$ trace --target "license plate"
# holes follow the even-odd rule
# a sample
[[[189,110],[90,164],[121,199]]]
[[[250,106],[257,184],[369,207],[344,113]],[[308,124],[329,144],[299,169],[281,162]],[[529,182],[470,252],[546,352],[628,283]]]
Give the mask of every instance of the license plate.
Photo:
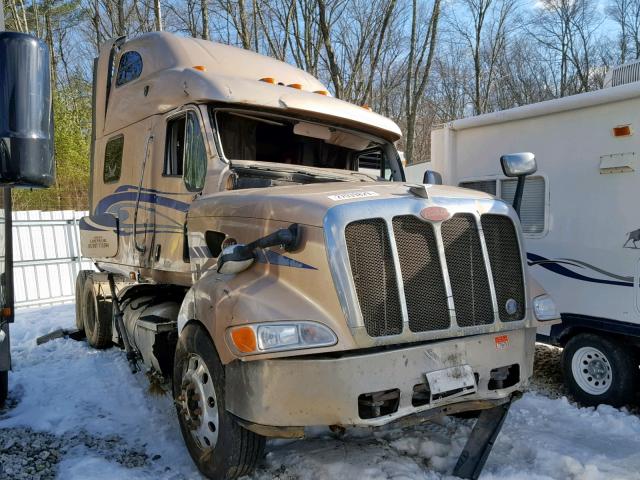
[[[425,374],[430,389],[432,400],[437,400],[443,398],[450,398],[477,392],[477,387],[475,378],[472,368],[468,365],[462,365],[434,371]]]

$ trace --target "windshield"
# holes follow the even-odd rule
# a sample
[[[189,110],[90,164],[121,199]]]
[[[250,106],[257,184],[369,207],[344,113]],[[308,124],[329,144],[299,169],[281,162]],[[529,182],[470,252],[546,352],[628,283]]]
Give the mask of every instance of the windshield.
[[[348,174],[372,180],[393,178],[393,169],[384,149],[389,146],[366,135],[306,121],[251,112],[217,110],[214,115],[224,157],[235,165],[246,166],[255,162],[257,168],[274,168],[290,170],[297,167],[308,170],[322,170],[327,175]]]

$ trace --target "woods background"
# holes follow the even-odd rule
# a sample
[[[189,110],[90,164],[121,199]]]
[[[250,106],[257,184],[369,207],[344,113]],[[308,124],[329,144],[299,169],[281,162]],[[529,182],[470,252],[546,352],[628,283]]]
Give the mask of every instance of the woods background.
[[[7,29],[36,34],[48,43],[52,53],[58,180],[54,189],[37,191],[14,191],[15,209],[86,209],[91,120],[91,70],[98,47],[105,39],[122,35],[133,36],[159,29],[239,46],[292,63],[325,81],[334,96],[359,104],[367,104],[377,112],[396,120],[405,134],[398,148],[404,151],[409,164],[428,160],[431,126],[456,118],[484,113],[601,88],[608,67],[640,58],[640,0],[173,0],[4,0]]]

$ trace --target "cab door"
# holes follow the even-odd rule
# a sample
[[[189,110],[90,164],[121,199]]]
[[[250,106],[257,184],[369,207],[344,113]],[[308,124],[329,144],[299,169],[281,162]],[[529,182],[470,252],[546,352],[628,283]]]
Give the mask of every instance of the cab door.
[[[154,228],[155,234],[151,250],[151,264],[153,269],[173,272],[190,273],[188,249],[186,237],[186,220],[189,207],[194,198],[202,191],[206,174],[208,154],[204,135],[203,118],[198,108],[189,106],[176,113],[167,115],[156,129],[155,150],[153,166],[153,187],[152,194],[155,200],[154,219]]]

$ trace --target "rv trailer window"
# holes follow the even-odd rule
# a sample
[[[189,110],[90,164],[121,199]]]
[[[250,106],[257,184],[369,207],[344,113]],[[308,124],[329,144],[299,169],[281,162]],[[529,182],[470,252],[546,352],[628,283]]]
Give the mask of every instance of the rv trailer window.
[[[206,174],[207,160],[206,148],[197,115],[193,112],[188,113],[186,125],[186,135],[184,165],[184,179],[186,187],[190,191],[200,191],[204,186],[204,182]]]
[[[184,155],[185,133],[186,115],[181,115],[170,120],[167,125],[165,152],[165,159],[163,171],[163,175],[170,176],[182,176],[183,172],[183,161]]]
[[[496,180],[482,180],[478,181],[470,181],[458,183],[460,187],[481,191],[492,195],[496,195]]]
[[[521,216],[521,222],[524,233],[529,233],[534,234],[543,232],[545,227],[545,178],[538,176],[526,178],[520,214]],[[501,198],[508,203],[512,204],[517,182],[517,179],[503,179],[501,182]]]
[[[124,85],[136,79],[141,75],[143,66],[142,59],[139,53],[134,51],[130,51],[124,53],[120,58],[116,82],[117,87]]]
[[[124,137],[121,135],[111,139],[107,143],[105,149],[105,155],[103,173],[103,179],[104,183],[108,183],[117,181],[120,179],[122,160],[124,141]]]

